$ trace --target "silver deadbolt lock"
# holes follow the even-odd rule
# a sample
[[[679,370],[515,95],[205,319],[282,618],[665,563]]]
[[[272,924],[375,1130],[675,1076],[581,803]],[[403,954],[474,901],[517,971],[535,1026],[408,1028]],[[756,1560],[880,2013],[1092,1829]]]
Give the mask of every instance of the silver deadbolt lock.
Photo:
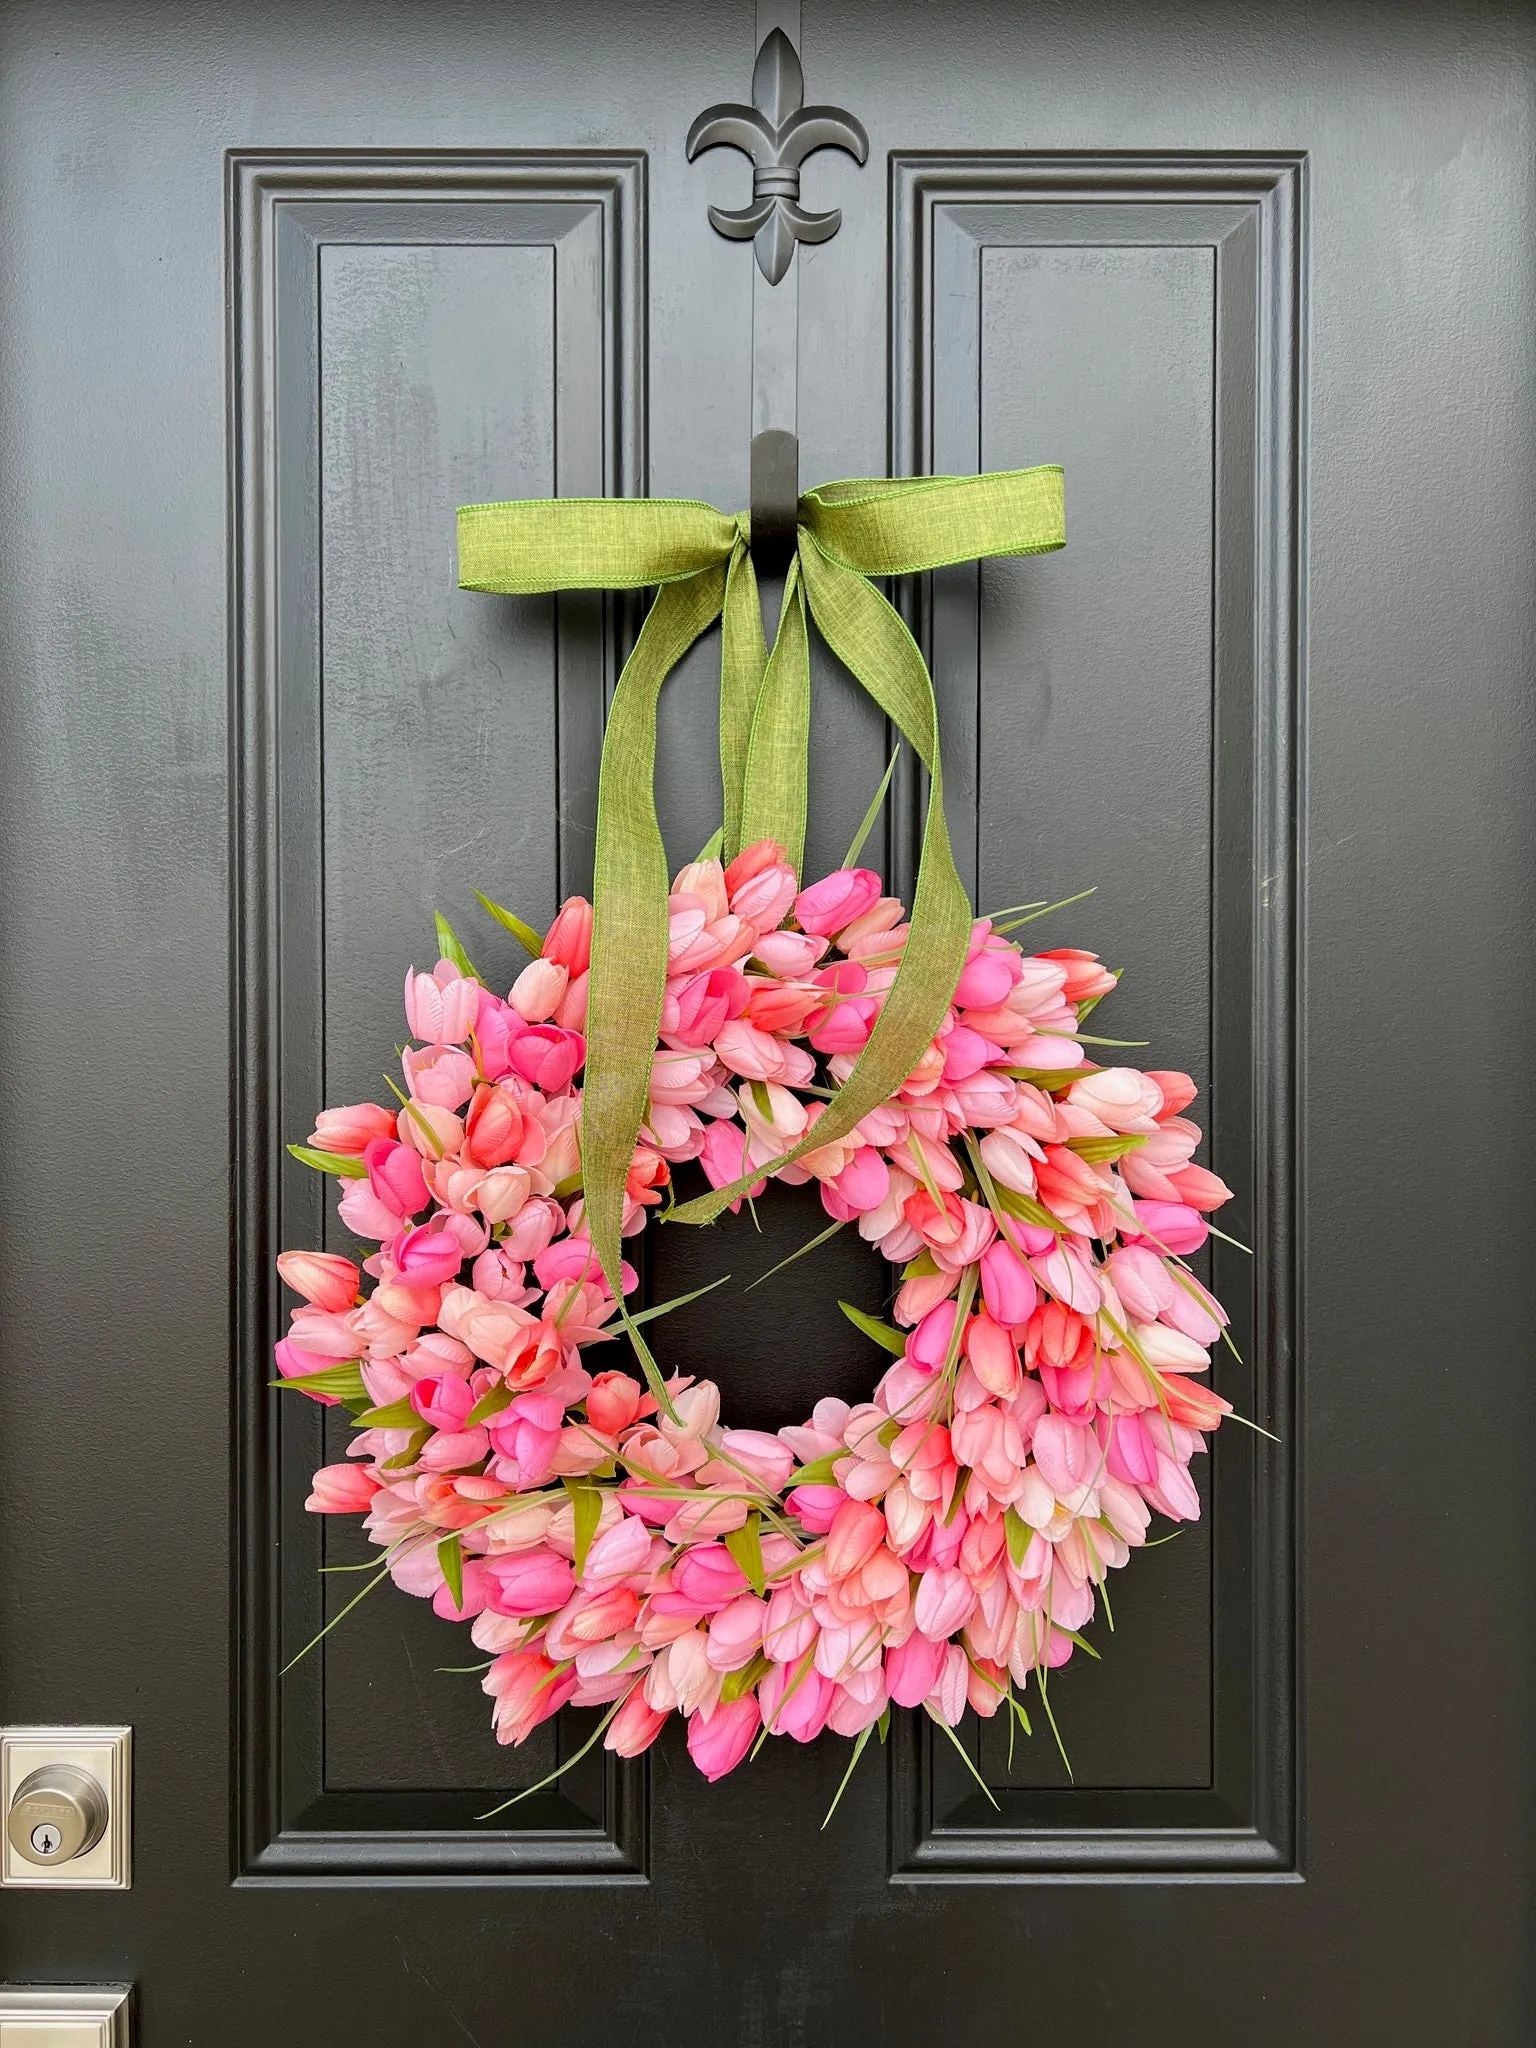
[[[68,1763],[55,1763],[33,1771],[15,1787],[7,1815],[7,1837],[12,1850],[29,1863],[42,1866],[60,1865],[85,1854],[101,1839],[108,1821],[108,1799],[100,1783],[86,1771]]]

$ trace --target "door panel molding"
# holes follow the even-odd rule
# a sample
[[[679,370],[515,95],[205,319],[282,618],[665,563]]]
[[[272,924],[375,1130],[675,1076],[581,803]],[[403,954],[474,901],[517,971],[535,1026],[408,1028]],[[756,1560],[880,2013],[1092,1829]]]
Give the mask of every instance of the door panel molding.
[[[327,348],[346,346],[323,332],[327,269],[353,278],[375,249],[384,289],[412,289],[411,252],[486,251],[504,303],[526,280],[493,252],[530,250],[545,291],[527,317],[548,320],[548,483],[558,494],[635,496],[645,491],[645,156],[619,152],[395,153],[243,151],[227,157],[227,299],[234,1031],[234,1668],[235,1879],[238,1883],[644,1881],[647,1772],[600,1753],[559,1786],[515,1808],[491,1831],[475,1817],[548,1768],[572,1738],[558,1725],[532,1770],[499,1789],[418,1791],[328,1782],[326,1662],[317,1652],[283,1679],[280,1669],[322,1625],[324,1527],[302,1509],[308,1472],[325,1457],[323,1413],[271,1391],[271,1347],[283,1323],[271,1259],[284,1244],[322,1242],[326,1189],[283,1151],[327,1096],[326,660],[344,668],[363,643],[327,629],[325,575],[352,577],[366,604],[375,564],[336,568],[325,560],[325,455],[366,461],[368,432],[326,434]],[[506,657],[530,649],[547,682],[540,729],[554,768],[545,837],[556,841],[552,894],[588,887],[592,806],[604,707],[617,672],[630,615],[593,593],[527,605],[477,599],[480,639],[452,675],[482,722],[496,717]],[[467,497],[505,495],[505,448],[470,449]],[[480,290],[476,260],[444,256],[458,294]],[[443,504],[441,575],[452,580],[452,500]],[[437,589],[436,558],[421,573]]]
[[[1000,251],[1204,250],[1210,253],[1209,872],[1209,1155],[1253,1233],[1254,1260],[1216,1243],[1212,1277],[1246,1365],[1220,1360],[1215,1383],[1280,1442],[1226,1428],[1204,1488],[1211,1547],[1211,1749],[1207,1784],[1067,1788],[994,1783],[995,1813],[926,1723],[898,1716],[891,1765],[891,1875],[897,1880],[1294,1876],[1300,1857],[1296,1624],[1300,1564],[1296,1541],[1298,1402],[1292,1367],[1302,1285],[1295,1254],[1300,1110],[1298,957],[1304,592],[1305,157],[1299,155],[894,155],[890,158],[890,437],[892,474],[964,472],[1001,465],[985,448],[984,338],[987,255]],[[987,705],[988,563],[946,571],[915,586],[912,615],[940,691],[948,762],[974,763],[975,842],[956,851],[973,879],[983,863],[983,714]],[[910,773],[898,807],[898,877],[915,865],[918,790]],[[982,1768],[998,1753],[972,1731],[973,1755]],[[1112,1645],[1099,1679],[1114,1685]]]

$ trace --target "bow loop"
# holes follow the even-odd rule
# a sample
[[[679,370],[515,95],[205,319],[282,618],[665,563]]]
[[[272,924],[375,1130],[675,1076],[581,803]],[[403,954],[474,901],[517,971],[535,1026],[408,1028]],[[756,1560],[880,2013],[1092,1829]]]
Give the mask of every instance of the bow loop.
[[[1065,545],[1062,470],[1052,466],[976,477],[846,481],[825,485],[800,497],[798,538],[771,653],[765,644],[747,513],[728,516],[699,501],[572,499],[467,506],[459,511],[460,585],[505,594],[660,586],[619,681],[608,718],[600,770],[582,1141],[584,1203],[592,1244],[616,1300],[622,1304],[620,1241],[629,1171],[646,1116],[667,972],[669,872],[654,799],[658,698],[672,667],[718,616],[722,622],[720,733],[725,859],[757,839],[775,839],[799,873],[806,825],[810,715],[809,622],[902,734],[929,773],[930,793],[908,938],[894,982],[854,1069],[799,1145],[739,1181],[671,1210],[673,1220],[707,1222],[760,1178],[846,1133],[903,1085],[943,1022],[970,943],[971,907],[955,866],[944,817],[937,709],[930,675],[906,625],[868,578],[908,574],[987,555],[1040,553]],[[638,1351],[653,1371],[642,1336],[631,1327]]]
[[[828,558],[867,577],[900,576],[990,556],[1047,552],[1064,545],[1064,477],[1058,464],[965,477],[855,480],[824,484],[801,499],[801,522]]]
[[[624,500],[571,498],[483,504],[461,508],[458,515],[459,579],[461,587],[499,594],[527,594],[582,588],[621,590],[661,585],[726,564],[742,535],[741,522],[700,501],[657,499]]]

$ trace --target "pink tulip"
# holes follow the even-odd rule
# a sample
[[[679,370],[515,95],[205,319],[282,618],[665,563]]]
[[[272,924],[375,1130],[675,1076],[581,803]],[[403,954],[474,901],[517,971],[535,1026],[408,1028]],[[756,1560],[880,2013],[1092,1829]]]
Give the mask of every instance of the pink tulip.
[[[745,976],[736,967],[724,967],[689,976],[668,989],[662,1020],[662,1033],[689,1047],[704,1047],[711,1043],[729,1019],[740,1016],[747,1006],[750,992]]]
[[[1198,1211],[1211,1211],[1221,1206],[1232,1198],[1232,1191],[1218,1176],[1197,1165],[1189,1164],[1168,1175],[1182,1203]]]
[[[1017,1347],[1013,1336],[984,1311],[972,1320],[967,1329],[965,1345],[970,1365],[981,1387],[988,1393],[1002,1399],[1009,1399],[1019,1391],[1021,1376]]]
[[[980,1258],[980,1275],[983,1298],[988,1312],[995,1322],[1009,1329],[1026,1324],[1036,1305],[1037,1291],[1035,1280],[1026,1263],[1002,1237],[997,1237]]]
[[[706,1655],[711,1668],[724,1672],[735,1670],[747,1664],[761,1647],[768,1603],[746,1593],[714,1614],[708,1628]]]
[[[405,1009],[413,1036],[429,1044],[454,1045],[462,1043],[475,1023],[481,992],[478,982],[462,977],[449,961],[442,960],[431,975],[410,970],[405,981]]]
[[[957,1307],[953,1300],[944,1300],[926,1314],[907,1338],[906,1357],[913,1363],[931,1371],[938,1371],[945,1362],[954,1329]]]
[[[1208,1235],[1208,1227],[1199,1212],[1189,1205],[1152,1200],[1132,1200],[1132,1209],[1147,1242],[1155,1248],[1177,1256],[1188,1256],[1202,1247]]]
[[[1170,1419],[1205,1432],[1216,1428],[1224,1416],[1232,1412],[1232,1405],[1213,1391],[1176,1373],[1161,1372],[1159,1379]]]
[[[555,1664],[537,1652],[520,1651],[498,1657],[483,1679],[482,1686],[495,1700],[494,1718],[498,1742],[519,1744],[538,1725],[555,1714],[570,1698],[578,1683],[574,1670],[557,1677]]]
[[[641,1411],[643,1396],[642,1388],[627,1374],[616,1370],[597,1374],[587,1397],[587,1414],[593,1427],[606,1435],[616,1435],[634,1422]]]
[[[1163,1070],[1148,1070],[1146,1078],[1156,1085],[1163,1099],[1162,1117],[1175,1116],[1194,1099],[1198,1091],[1192,1079],[1185,1073]]]
[[[710,1544],[684,1552],[673,1566],[672,1583],[673,1589],[702,1613],[713,1613],[747,1590],[747,1582],[743,1572],[722,1544]]]
[[[474,1027],[482,1074],[488,1082],[499,1081],[510,1072],[510,1045],[523,1029],[523,1022],[509,1005],[482,988]]]
[[[952,1728],[958,1725],[968,1704],[970,1680],[970,1664],[964,1650],[959,1644],[951,1643],[946,1646],[937,1682],[924,1703],[928,1712],[944,1725]]]
[[[558,1612],[575,1589],[575,1579],[569,1562],[541,1545],[537,1549],[490,1557],[486,1568],[493,1582],[487,1603],[495,1612],[517,1616]]]
[[[1091,1482],[1099,1464],[1099,1448],[1090,1431],[1060,1415],[1046,1414],[1036,1425],[1032,1442],[1033,1453],[1042,1475],[1059,1500],[1067,1501]]]
[[[778,1495],[794,1467],[795,1459],[790,1449],[775,1436],[755,1430],[724,1430],[720,1437],[720,1446],[737,1468],[742,1467],[769,1492]]]
[[[419,1049],[407,1048],[401,1059],[410,1095],[420,1103],[457,1111],[470,1096],[476,1081],[475,1061],[459,1047],[432,1044]]]
[[[543,957],[566,967],[572,977],[585,973],[589,967],[593,916],[591,904],[584,897],[572,896],[566,900],[548,931],[543,945]]]
[[[769,1597],[768,1611],[763,1628],[763,1646],[765,1655],[777,1664],[797,1662],[813,1644],[817,1634],[817,1624],[808,1607],[791,1586],[779,1585]]]
[[[1050,950],[1037,957],[1060,967],[1065,974],[1064,993],[1067,1001],[1074,1006],[1111,992],[1116,985],[1116,977],[1102,966],[1095,954],[1077,949],[1063,948]]]
[[[690,1755],[697,1768],[713,1783],[742,1761],[755,1738],[762,1721],[756,1697],[749,1693],[732,1702],[717,1704],[706,1716],[702,1711],[689,1718],[687,1744]]]
[[[518,976],[510,992],[510,1005],[527,1024],[544,1023],[552,1018],[564,997],[569,981],[569,969],[552,960],[542,957],[530,962]]]
[[[322,1110],[309,1139],[311,1145],[337,1155],[360,1156],[372,1139],[393,1137],[395,1122],[392,1111],[371,1103]]]
[[[324,1311],[342,1312],[350,1308],[356,1300],[360,1283],[359,1269],[350,1261],[337,1255],[302,1251],[291,1251],[280,1254],[276,1262],[279,1274],[291,1289]]]
[[[652,1538],[644,1523],[634,1516],[622,1515],[618,1522],[595,1538],[588,1553],[583,1578],[583,1585],[594,1587],[607,1581],[631,1578],[646,1571],[651,1560]]]
[[[531,1026],[510,1044],[510,1057],[514,1070],[546,1094],[555,1094],[568,1085],[585,1060],[585,1043],[581,1035],[551,1024]]]
[[[835,1580],[847,1577],[865,1564],[882,1545],[885,1535],[885,1521],[878,1508],[867,1502],[848,1500],[838,1511],[829,1530],[823,1561],[829,1577]]]
[[[813,1740],[825,1727],[835,1696],[833,1684],[818,1669],[778,1664],[760,1681],[758,1696],[763,1722],[770,1731],[806,1744]]]
[[[438,1217],[401,1233],[390,1246],[390,1256],[404,1281],[411,1287],[439,1285],[457,1277],[465,1256],[464,1249],[446,1217]]]
[[[770,972],[784,981],[797,981],[810,974],[826,952],[829,941],[817,935],[782,931],[760,933],[755,942],[755,955]]]
[[[609,1724],[604,1737],[604,1747],[625,1758],[632,1758],[640,1754],[655,1742],[666,1722],[667,1715],[652,1708],[646,1701],[640,1686],[636,1685],[629,1693]]]
[[[785,862],[779,861],[762,869],[734,889],[729,896],[729,908],[732,914],[745,920],[761,933],[770,933],[781,923],[796,899],[797,879],[792,868]]]
[[[440,1376],[424,1375],[413,1382],[409,1398],[418,1415],[435,1429],[453,1432],[461,1429],[476,1398],[465,1378],[450,1374]]]
[[[322,1513],[362,1513],[369,1509],[379,1486],[366,1467],[355,1463],[339,1463],[320,1468],[313,1476],[311,1492],[305,1504],[308,1511]]]
[[[992,1009],[1003,1003],[1022,975],[1017,955],[1009,945],[986,946],[973,953],[960,977],[953,999],[957,1007],[968,1009]]]
[[[427,1204],[428,1194],[419,1155],[411,1148],[393,1139],[378,1138],[370,1141],[362,1154],[368,1173],[369,1187],[376,1200],[398,1217],[414,1216]]]
[[[847,1497],[839,1486],[832,1485],[799,1486],[787,1496],[785,1504],[788,1511],[798,1519],[809,1534],[818,1535],[827,1533]]]
[[[963,1627],[976,1605],[976,1591],[960,1569],[934,1566],[921,1575],[913,1608],[917,1629],[935,1641],[945,1641]]]
[[[897,1706],[917,1707],[933,1690],[938,1681],[945,1657],[945,1644],[916,1631],[903,1644],[887,1652],[885,1660],[885,1676],[890,1699]]]
[[[795,918],[802,931],[820,936],[834,936],[872,907],[880,899],[880,878],[867,869],[843,869],[835,872],[800,892],[794,903]]]

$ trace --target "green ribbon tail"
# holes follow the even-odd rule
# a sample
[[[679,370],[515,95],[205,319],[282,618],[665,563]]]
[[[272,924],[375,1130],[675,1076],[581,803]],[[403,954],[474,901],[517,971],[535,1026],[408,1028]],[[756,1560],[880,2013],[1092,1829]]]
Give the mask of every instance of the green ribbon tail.
[[[727,579],[723,562],[661,587],[620,677],[609,714],[600,768],[594,869],[593,922],[582,1121],[583,1180],[586,1215],[593,1248],[624,1320],[621,1238],[625,1185],[648,1106],[668,965],[670,876],[654,796],[659,692],[678,660],[721,612]]]
[[[801,875],[807,815],[811,692],[810,658],[805,589],[797,559],[789,568],[774,646],[764,672],[753,715],[742,798],[741,839],[744,846],[767,838],[778,842],[797,874]]]
[[[927,668],[907,627],[889,603],[859,572],[831,560],[808,533],[801,538],[800,563],[812,615],[828,645],[905,736],[930,774],[930,790],[908,941],[894,983],[854,1069],[802,1141],[755,1172],[670,1210],[667,1221],[709,1223],[760,1179],[842,1136],[897,1091],[916,1067],[944,1019],[966,959],[972,927],[971,906],[955,865],[944,815],[936,701]]]
[[[723,802],[722,861],[728,865],[742,849],[742,812],[754,715],[768,664],[768,652],[764,638],[758,585],[747,544],[738,534],[727,569],[722,614],[721,678],[719,716],[719,746]]]

